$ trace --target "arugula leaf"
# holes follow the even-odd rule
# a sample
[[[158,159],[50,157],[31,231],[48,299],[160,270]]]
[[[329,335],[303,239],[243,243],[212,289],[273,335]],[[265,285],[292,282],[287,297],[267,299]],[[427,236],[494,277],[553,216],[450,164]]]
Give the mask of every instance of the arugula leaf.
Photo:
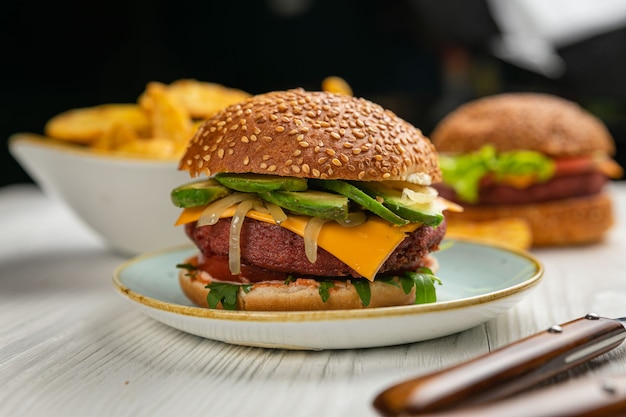
[[[207,302],[210,308],[215,309],[221,301],[224,310],[237,310],[237,294],[241,286],[241,285],[225,283],[210,283],[204,287],[210,290],[207,296]],[[247,292],[250,289],[248,284]]]
[[[188,263],[183,263],[181,264],[176,264],[176,268],[183,269],[185,269],[189,271],[194,271],[198,269],[199,268],[195,265]]]
[[[437,300],[436,291],[434,286],[435,282],[441,285],[441,280],[434,275],[431,269],[425,267],[421,267],[413,272],[406,272],[398,276],[381,276],[376,278],[376,280],[402,288],[405,294],[409,294],[415,287],[415,292],[416,296],[415,300],[415,304],[420,304],[436,302]]]
[[[326,302],[330,296],[329,289],[334,287],[334,283],[331,281],[320,281],[318,290],[319,294],[322,299],[323,302]]]
[[[429,268],[421,267],[415,272],[408,272],[404,274],[409,276],[412,280],[414,282],[416,294],[415,304],[419,304],[432,303],[437,301],[436,291],[434,286],[435,282],[441,285],[441,281],[435,276]]]
[[[371,299],[371,290],[369,281],[362,279],[354,279],[352,283],[361,301],[362,305],[367,307],[370,303]]]

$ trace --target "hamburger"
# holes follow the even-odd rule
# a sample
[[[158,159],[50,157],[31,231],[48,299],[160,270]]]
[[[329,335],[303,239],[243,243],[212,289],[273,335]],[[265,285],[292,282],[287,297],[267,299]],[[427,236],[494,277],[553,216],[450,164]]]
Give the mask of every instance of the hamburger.
[[[446,230],[443,210],[455,207],[439,197],[431,184],[441,180],[438,158],[432,143],[419,130],[389,111],[367,100],[344,95],[295,89],[258,95],[226,108],[200,125],[179,163],[179,170],[188,171],[192,179],[171,192],[172,202],[183,209],[178,221],[199,251],[179,265],[179,281],[184,294],[196,304],[203,307],[262,311],[354,309],[403,305],[434,300],[437,264],[431,253],[437,250]]]
[[[484,221],[505,218],[520,218],[527,222],[532,234],[532,245],[536,247],[597,243],[613,225],[612,202],[605,186],[611,178],[620,178],[623,169],[611,158],[615,151],[614,141],[606,127],[599,119],[572,101],[552,95],[540,93],[504,93],[478,99],[462,105],[444,117],[431,132],[431,138],[440,155],[443,182],[436,186],[441,195],[463,206],[463,214],[450,213],[449,220]]]

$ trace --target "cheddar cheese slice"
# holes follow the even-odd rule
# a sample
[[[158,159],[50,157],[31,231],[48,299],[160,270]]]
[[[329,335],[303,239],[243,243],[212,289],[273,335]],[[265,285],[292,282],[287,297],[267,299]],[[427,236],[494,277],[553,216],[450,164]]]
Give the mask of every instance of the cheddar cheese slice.
[[[376,216],[370,216],[367,221],[362,224],[351,227],[345,227],[335,222],[325,222],[318,236],[318,246],[324,249],[368,279],[373,281],[378,271],[388,257],[405,238],[410,233],[420,227],[422,223],[411,223],[404,226],[395,226]],[[309,218],[305,216],[291,215],[279,225],[301,236],[304,236],[304,230]],[[202,213],[205,207],[185,208],[176,223],[178,225],[196,221]],[[246,216],[256,220],[271,223],[275,223],[271,215],[252,210]],[[231,217],[234,212],[234,207],[223,213],[221,217]]]

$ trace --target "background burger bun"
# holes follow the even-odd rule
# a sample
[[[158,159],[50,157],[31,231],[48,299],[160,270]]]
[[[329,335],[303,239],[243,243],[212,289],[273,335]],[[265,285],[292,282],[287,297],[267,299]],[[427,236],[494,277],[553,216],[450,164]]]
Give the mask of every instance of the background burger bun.
[[[431,142],[417,129],[391,112],[365,99],[327,92],[311,92],[300,89],[258,95],[225,109],[214,117],[204,122],[192,139],[179,164],[179,169],[189,171],[191,178],[203,174],[210,176],[220,172],[269,174],[294,177],[372,181],[405,180],[412,174],[427,174],[432,182],[439,182],[441,178],[436,152]]]
[[[587,155],[598,151],[612,156],[616,150],[612,136],[602,121],[572,101],[548,94],[538,93],[506,93],[478,99],[460,106],[441,120],[435,128],[430,137],[439,152],[446,153],[464,153],[476,150],[489,143],[501,152],[516,150],[533,150],[552,157],[559,157]]]
[[[515,150],[533,150],[554,158],[590,155],[594,153],[615,154],[614,140],[602,121],[572,101],[544,93],[505,93],[475,100],[462,105],[442,119],[432,132],[431,139],[439,152],[453,154],[466,153],[480,149],[484,145],[491,144],[500,152]],[[557,246],[598,242],[614,223],[611,198],[605,193],[598,195],[557,200],[548,202],[498,206],[464,206],[464,213],[447,213],[448,220],[484,221],[515,217],[527,220],[533,236],[532,246]]]
[[[340,280],[334,281],[334,287],[329,289],[330,296],[326,302],[322,301],[319,292],[319,282],[313,279],[300,278],[288,284],[281,282],[269,282],[255,283],[248,293],[239,288],[237,310],[248,311],[304,311],[350,309],[359,309],[366,308],[362,303],[354,286],[350,284],[350,280]],[[375,281],[370,283],[371,300],[367,308],[387,307],[413,304],[415,300],[415,287],[407,295],[399,285]],[[209,290],[205,287],[211,278],[205,271],[197,272],[204,277],[200,279],[182,268],[179,273],[179,281],[184,294],[196,305],[208,308],[207,297]],[[435,273],[439,267],[436,258],[429,256],[427,260],[429,268]],[[184,261],[193,265],[198,264],[195,256]]]

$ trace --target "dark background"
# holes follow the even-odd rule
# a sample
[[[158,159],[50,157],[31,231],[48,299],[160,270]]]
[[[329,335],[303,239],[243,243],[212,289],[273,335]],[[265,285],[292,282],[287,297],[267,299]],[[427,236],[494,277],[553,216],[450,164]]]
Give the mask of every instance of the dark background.
[[[558,79],[549,79],[502,62],[490,55],[486,45],[498,31],[483,0],[415,0],[411,1],[357,0],[297,0],[216,1],[112,0],[105,2],[60,0],[56,2],[6,1],[0,8],[1,73],[0,82],[0,167],[0,185],[32,181],[7,152],[6,139],[13,133],[23,131],[42,132],[45,122],[56,114],[71,108],[118,102],[134,102],[150,80],[168,82],[185,77],[214,82],[256,93],[298,87],[320,90],[323,77],[338,74],[350,83],[355,94],[380,103],[428,133],[443,115],[461,103],[480,96],[505,91],[544,91],[575,100],[605,121],[618,143],[617,162],[626,165],[626,30],[615,30],[558,51],[567,63],[567,72]]]

